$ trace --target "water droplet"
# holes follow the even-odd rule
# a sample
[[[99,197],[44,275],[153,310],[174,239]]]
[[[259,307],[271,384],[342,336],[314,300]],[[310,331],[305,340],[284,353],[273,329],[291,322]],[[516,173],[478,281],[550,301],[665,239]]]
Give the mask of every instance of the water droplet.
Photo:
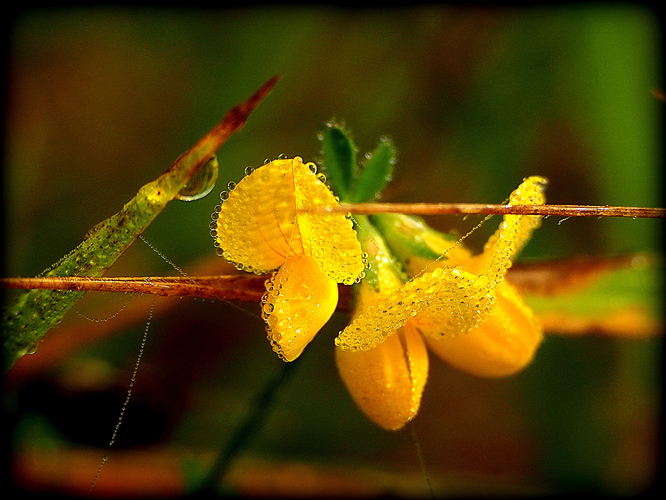
[[[236,188],[236,183],[232,181],[228,183],[227,187],[229,191],[231,191]]]
[[[312,173],[315,174],[317,173],[317,166],[313,163],[308,163],[307,165]]]
[[[39,346],[39,342],[33,342],[28,346],[26,350],[26,354],[30,355],[31,354],[35,354]]]
[[[195,201],[201,199],[210,193],[214,187],[216,183],[218,175],[218,165],[217,158],[214,156],[198,169],[188,182],[179,192],[176,198],[182,201]]]
[[[245,175],[250,175],[254,172],[255,168],[251,166],[249,166],[245,168]]]
[[[270,315],[265,318],[265,321],[271,329],[272,330],[276,330],[274,329],[278,326],[279,322],[278,318],[274,315]],[[280,333],[276,331],[271,331],[272,335],[275,340],[281,340],[282,337]]]
[[[229,192],[227,191],[222,191],[219,196],[221,201],[223,202],[228,199],[229,195]]]
[[[265,303],[263,306],[263,312],[268,315],[272,313],[274,309],[274,305],[270,303]]]
[[[307,317],[308,313],[309,312],[302,308],[301,309],[297,309],[295,312],[295,317],[298,319],[302,319],[306,317]]]

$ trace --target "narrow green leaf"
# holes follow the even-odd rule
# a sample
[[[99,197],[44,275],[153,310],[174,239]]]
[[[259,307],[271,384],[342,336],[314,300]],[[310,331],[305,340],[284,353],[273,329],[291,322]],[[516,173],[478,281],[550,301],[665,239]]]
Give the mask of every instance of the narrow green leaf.
[[[362,166],[352,192],[350,201],[356,203],[370,201],[376,198],[392,178],[393,166],[396,161],[396,149],[391,140],[387,137],[380,138],[380,143],[371,154]]]
[[[201,166],[208,165],[215,152],[232,134],[243,126],[248,116],[274,86],[278,78],[274,77],[266,83],[244,103],[228,111],[222,121],[185,153],[178,158],[166,172],[153,181],[140,188],[137,194],[117,213],[92,228],[78,246],[41,274],[41,276],[84,276],[97,277],[102,275],[150,224],[172,199],[182,197],[182,190]],[[2,320],[2,334],[5,371],[9,370],[22,356],[35,350],[40,340],[51,327],[59,322],[66,313],[84,292],[47,290],[30,290],[20,295],[4,312]]]
[[[349,134],[341,125],[334,123],[327,123],[324,131],[321,136],[322,146],[323,165],[322,166],[329,182],[336,195],[340,197],[341,201],[349,201],[352,187],[357,167],[356,158],[357,150]]]

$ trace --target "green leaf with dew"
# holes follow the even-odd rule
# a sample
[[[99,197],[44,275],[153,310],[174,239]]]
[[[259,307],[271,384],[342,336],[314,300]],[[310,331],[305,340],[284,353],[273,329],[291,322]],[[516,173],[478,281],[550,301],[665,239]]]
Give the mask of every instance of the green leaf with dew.
[[[389,137],[382,137],[379,144],[362,165],[359,171],[350,196],[350,201],[354,203],[366,202],[376,199],[392,178],[393,166],[396,161],[396,149]]]
[[[348,132],[340,125],[331,122],[326,124],[324,132],[321,135],[323,163],[322,167],[335,194],[343,201],[349,201],[351,195],[357,167],[357,150]]]

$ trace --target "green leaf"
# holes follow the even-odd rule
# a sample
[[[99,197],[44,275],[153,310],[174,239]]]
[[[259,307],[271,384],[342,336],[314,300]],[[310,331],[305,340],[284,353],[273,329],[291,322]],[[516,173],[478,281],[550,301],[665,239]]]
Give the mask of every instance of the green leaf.
[[[190,199],[200,197],[201,193],[209,188],[210,176],[206,175],[203,183],[199,180],[193,192],[188,183],[201,167],[216,169],[216,161],[210,162],[216,150],[236,131],[241,128],[252,111],[270,91],[277,81],[275,76],[266,83],[245,102],[229,111],[220,123],[201,139],[189,150],[178,158],[164,174],[140,188],[138,192],[119,212],[93,227],[78,246],[41,274],[41,276],[80,276],[99,277],[113,264],[166,206],[174,198]],[[35,350],[39,342],[49,329],[57,324],[84,292],[39,289],[27,291],[19,296],[4,312],[2,320],[2,335],[5,371],[9,370],[22,356]]]
[[[393,166],[396,161],[396,149],[390,138],[386,137],[382,137],[379,144],[363,164],[351,194],[350,201],[356,203],[369,201],[375,199],[392,178]]]
[[[324,171],[331,186],[336,195],[343,201],[349,201],[357,166],[357,150],[348,132],[341,125],[331,122],[326,124],[325,130],[321,136],[322,145],[323,167]]]

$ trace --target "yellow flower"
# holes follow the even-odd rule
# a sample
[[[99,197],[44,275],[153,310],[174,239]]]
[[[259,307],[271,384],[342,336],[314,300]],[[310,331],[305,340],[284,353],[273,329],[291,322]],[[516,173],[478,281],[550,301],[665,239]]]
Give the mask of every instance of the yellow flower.
[[[366,217],[357,217],[363,248],[349,218],[341,214],[308,211],[316,208],[334,206],[339,203],[312,162],[305,165],[299,157],[292,159],[279,159],[251,171],[237,185],[231,184],[214,216],[212,231],[221,255],[241,269],[261,274],[271,272],[261,304],[271,346],[287,362],[296,359],[336,309],[338,298],[337,283],[358,283],[365,273],[364,249],[371,259],[366,278],[359,284],[355,311],[350,325],[336,338],[336,361],[342,378],[357,404],[372,420],[387,429],[399,429],[417,414],[428,371],[427,347],[458,368],[483,376],[504,376],[518,371],[529,363],[543,335],[530,310],[503,279],[514,257],[540,223],[540,217],[508,215],[477,257],[455,241],[428,228],[417,219],[401,215],[375,215],[374,224]],[[531,176],[511,196],[509,204],[543,204],[546,179]],[[382,227],[389,246],[374,227]],[[393,252],[404,262],[402,266],[393,259]]]
[[[396,267],[392,265],[389,253],[364,222],[360,224],[362,241],[376,271],[367,275],[376,278],[374,288],[363,281],[358,296],[359,302],[352,321],[336,339],[336,359],[341,376],[355,401],[368,417],[385,429],[398,430],[416,415],[427,376],[428,362],[423,341],[416,332],[420,332],[428,347],[436,354],[456,367],[477,375],[494,377],[513,374],[528,365],[542,339],[542,331],[531,311],[504,278],[516,255],[540,223],[539,216],[505,215],[497,231],[489,239],[480,255],[474,256],[460,244],[424,226],[416,219],[399,215],[384,215],[377,218],[392,251],[400,256],[411,279],[403,284]],[[529,177],[513,192],[509,204],[543,204],[546,178]],[[423,259],[424,252],[412,252],[420,246],[443,257],[437,260]],[[394,230],[387,230],[386,225],[392,225]]]
[[[268,336],[274,351],[285,361],[294,361],[328,320],[337,306],[338,296],[337,283],[351,284],[359,280],[365,268],[360,245],[350,219],[341,214],[316,214],[299,211],[337,205],[338,201],[325,183],[325,179],[321,174],[317,175],[314,163],[303,164],[301,157],[290,159],[278,159],[255,169],[249,169],[246,176],[237,185],[229,184],[230,191],[222,193],[223,202],[214,216],[212,231],[219,254],[241,269],[259,274],[272,272],[271,278],[266,281],[266,293],[262,301],[262,316],[266,323]]]

